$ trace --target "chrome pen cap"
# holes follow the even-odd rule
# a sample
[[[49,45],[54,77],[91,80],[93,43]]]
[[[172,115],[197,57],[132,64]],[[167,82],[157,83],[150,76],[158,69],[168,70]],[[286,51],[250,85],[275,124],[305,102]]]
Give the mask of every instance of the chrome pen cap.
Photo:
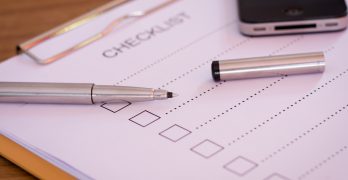
[[[325,69],[325,57],[323,52],[314,52],[310,53],[306,53],[286,55],[273,56],[259,57],[239,59],[227,60],[213,61],[211,66],[213,79],[216,81],[225,80],[232,80],[252,78],[267,77],[277,76],[298,74],[315,73],[322,73]]]

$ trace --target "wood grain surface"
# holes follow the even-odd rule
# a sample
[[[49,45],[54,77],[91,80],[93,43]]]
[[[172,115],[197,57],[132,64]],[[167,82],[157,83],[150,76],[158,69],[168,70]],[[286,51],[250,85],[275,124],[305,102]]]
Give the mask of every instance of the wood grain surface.
[[[21,43],[56,26],[63,23],[103,4],[111,0],[0,0],[0,61],[4,60],[16,54],[15,48],[17,44]]]
[[[29,39],[54,27],[101,5],[111,0],[0,0],[0,62],[16,54],[15,48],[17,44]],[[0,179],[36,179],[34,177],[4,158],[0,156]]]

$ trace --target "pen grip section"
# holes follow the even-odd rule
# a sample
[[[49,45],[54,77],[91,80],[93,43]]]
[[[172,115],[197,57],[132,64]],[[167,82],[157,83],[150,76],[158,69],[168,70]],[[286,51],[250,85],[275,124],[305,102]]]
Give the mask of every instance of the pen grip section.
[[[94,103],[113,103],[132,102],[147,101],[155,99],[154,94],[155,90],[151,88],[133,87],[112,86],[100,85],[95,85],[93,88],[92,94],[92,98]]]
[[[22,83],[14,82],[0,82],[0,102],[13,103],[44,103],[67,104],[93,104],[91,97],[91,91],[94,84],[80,83],[48,83],[26,82]]]

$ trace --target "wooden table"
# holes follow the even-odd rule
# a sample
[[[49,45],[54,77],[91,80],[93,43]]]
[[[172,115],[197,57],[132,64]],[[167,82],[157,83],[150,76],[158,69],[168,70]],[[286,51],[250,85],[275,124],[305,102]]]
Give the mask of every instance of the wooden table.
[[[0,0],[0,62],[16,54],[15,49],[16,45],[37,35],[58,25],[82,14],[111,0],[34,0]],[[0,156],[0,179],[36,179],[34,177],[4,158]]]
[[[52,28],[97,7],[111,0],[38,0],[0,0],[0,61],[15,55],[15,49],[16,45],[27,40]]]

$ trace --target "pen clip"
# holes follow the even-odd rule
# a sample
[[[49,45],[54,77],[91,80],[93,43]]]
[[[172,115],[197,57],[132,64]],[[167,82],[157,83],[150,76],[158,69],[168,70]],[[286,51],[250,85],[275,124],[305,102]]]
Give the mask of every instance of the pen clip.
[[[69,55],[92,43],[101,39],[111,33],[116,26],[128,20],[132,20],[136,21],[161,9],[173,3],[178,0],[168,0],[158,5],[147,10],[141,11],[134,11],[115,19],[110,23],[101,31],[78,43],[54,55],[44,59],[39,57],[35,54],[29,51],[33,48],[53,38],[57,37],[73,30],[89,22],[99,16],[124,3],[130,0],[116,0],[91,12],[69,22],[55,28],[45,33],[31,39],[17,46],[17,52],[26,54],[30,57],[36,62],[43,65],[49,64]]]

